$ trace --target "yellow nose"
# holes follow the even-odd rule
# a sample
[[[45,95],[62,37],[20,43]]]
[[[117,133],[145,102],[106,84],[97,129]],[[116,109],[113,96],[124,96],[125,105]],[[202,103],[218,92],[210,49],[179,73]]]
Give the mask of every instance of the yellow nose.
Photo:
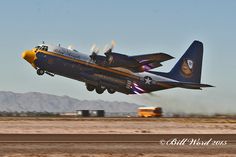
[[[36,59],[36,53],[33,51],[31,50],[27,50],[22,53],[22,58],[24,59],[28,62],[34,67],[36,67],[34,63],[34,62]]]

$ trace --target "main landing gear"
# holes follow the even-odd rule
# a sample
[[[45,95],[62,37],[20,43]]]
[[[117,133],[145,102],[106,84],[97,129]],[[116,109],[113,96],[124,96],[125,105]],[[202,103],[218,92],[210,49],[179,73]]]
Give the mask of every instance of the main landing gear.
[[[106,88],[99,86],[97,88],[96,86],[96,91],[98,94],[102,94],[106,89]]]
[[[114,89],[107,89],[108,93],[112,94],[116,92]]]
[[[88,91],[94,91],[95,90],[98,94],[102,94],[106,89],[105,87],[101,86],[96,86],[89,84],[86,83],[86,87]],[[108,93],[112,94],[115,93],[115,90],[111,89],[107,89]]]
[[[88,91],[92,91],[97,87],[89,84],[86,84],[86,87]]]

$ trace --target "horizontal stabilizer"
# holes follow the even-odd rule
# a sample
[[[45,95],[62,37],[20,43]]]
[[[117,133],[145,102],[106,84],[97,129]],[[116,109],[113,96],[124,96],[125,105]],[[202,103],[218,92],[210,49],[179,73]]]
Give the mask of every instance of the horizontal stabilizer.
[[[206,87],[215,87],[207,84],[204,84],[193,83],[185,82],[176,82],[166,81],[162,81],[157,83],[158,85],[166,87],[166,86],[174,88],[174,87],[178,87],[190,89],[200,89]]]

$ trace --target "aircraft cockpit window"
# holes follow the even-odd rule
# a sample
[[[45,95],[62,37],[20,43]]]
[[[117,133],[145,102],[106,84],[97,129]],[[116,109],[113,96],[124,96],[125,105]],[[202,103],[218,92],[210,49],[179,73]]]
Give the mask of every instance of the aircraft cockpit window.
[[[48,46],[42,46],[41,45],[40,50],[47,51],[48,51]]]

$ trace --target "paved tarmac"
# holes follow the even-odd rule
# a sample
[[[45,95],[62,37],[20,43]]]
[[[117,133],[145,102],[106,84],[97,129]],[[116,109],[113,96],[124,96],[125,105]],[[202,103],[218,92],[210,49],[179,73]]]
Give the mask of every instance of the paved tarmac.
[[[88,118],[66,117],[47,117],[43,118],[35,117],[0,117],[0,157],[91,157],[179,157],[210,157],[221,156],[226,157],[236,156],[236,121],[235,117],[188,118]]]
[[[216,155],[223,154],[232,155],[232,156],[236,154],[236,134],[0,134],[0,154],[7,154],[18,153],[22,154],[33,153],[37,154],[44,153],[42,154],[59,153],[74,153],[99,154],[103,153],[128,154],[150,153],[153,154],[171,154],[194,155]]]

